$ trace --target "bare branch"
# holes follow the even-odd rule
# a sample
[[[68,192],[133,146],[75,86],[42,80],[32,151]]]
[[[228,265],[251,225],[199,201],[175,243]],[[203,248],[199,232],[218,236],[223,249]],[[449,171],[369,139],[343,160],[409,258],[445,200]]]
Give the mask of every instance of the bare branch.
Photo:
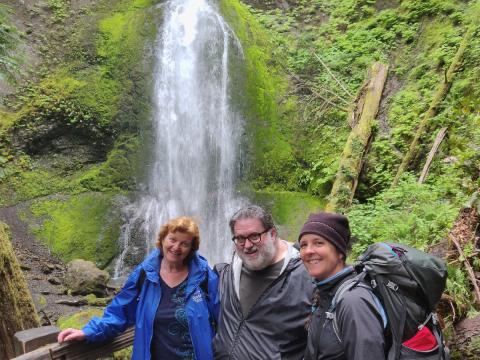
[[[329,68],[318,55],[314,52],[311,53],[318,59],[318,60],[327,71],[329,74],[337,83],[345,92],[347,94],[353,99],[355,98],[347,89],[340,80],[336,77],[335,76]]]

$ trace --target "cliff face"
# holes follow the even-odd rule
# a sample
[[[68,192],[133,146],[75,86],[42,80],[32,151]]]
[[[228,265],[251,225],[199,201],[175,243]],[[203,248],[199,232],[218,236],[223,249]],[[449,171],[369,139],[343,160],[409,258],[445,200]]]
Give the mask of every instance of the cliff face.
[[[98,266],[107,267],[116,254],[120,222],[120,209],[142,175],[138,160],[147,153],[148,149],[139,149],[141,132],[148,131],[151,59],[148,43],[154,42],[161,11],[155,1],[135,0],[98,1],[9,1],[5,3],[10,24],[19,33],[17,49],[9,54],[21,60],[16,82],[2,88],[4,93],[0,107],[0,207],[13,207],[37,239],[47,243],[54,253],[64,260],[80,257],[95,261]]]
[[[12,338],[15,332],[26,329],[39,326],[39,320],[23,274],[15,255],[14,251],[9,239],[8,228],[5,224],[0,223],[0,313],[2,314],[0,318],[0,358],[5,359],[15,356]]]

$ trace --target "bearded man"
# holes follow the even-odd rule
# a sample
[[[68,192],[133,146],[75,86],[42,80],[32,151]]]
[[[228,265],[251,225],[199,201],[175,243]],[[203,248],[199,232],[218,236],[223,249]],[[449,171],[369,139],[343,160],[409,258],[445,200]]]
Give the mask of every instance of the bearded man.
[[[302,359],[306,344],[307,334],[304,325],[310,311],[310,301],[314,288],[310,278],[300,260],[298,251],[289,243],[279,238],[271,215],[259,206],[247,206],[237,211],[229,221],[235,247],[235,251],[231,264],[217,264],[216,269],[220,276],[219,290],[221,303],[221,309],[217,332],[213,342],[215,359],[220,360],[228,359],[247,360]]]

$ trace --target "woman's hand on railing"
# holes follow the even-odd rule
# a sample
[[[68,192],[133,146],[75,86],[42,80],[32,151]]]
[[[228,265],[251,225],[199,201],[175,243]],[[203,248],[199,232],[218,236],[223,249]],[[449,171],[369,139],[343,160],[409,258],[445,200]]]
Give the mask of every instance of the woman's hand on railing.
[[[67,328],[59,333],[57,338],[58,342],[59,343],[63,343],[64,341],[77,340],[77,341],[86,339],[85,338],[85,333],[81,330],[71,328]]]

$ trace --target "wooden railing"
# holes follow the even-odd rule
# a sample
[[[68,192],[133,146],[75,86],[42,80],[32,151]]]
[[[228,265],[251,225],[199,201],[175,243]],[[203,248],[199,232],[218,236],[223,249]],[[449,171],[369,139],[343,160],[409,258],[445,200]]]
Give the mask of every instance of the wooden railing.
[[[13,360],[91,360],[108,356],[115,352],[132,345],[133,341],[134,331],[132,327],[122,334],[105,343],[87,343],[84,341],[73,341],[60,344],[56,343],[56,338],[60,330],[52,326],[25,330],[15,334],[15,347],[17,356]]]

